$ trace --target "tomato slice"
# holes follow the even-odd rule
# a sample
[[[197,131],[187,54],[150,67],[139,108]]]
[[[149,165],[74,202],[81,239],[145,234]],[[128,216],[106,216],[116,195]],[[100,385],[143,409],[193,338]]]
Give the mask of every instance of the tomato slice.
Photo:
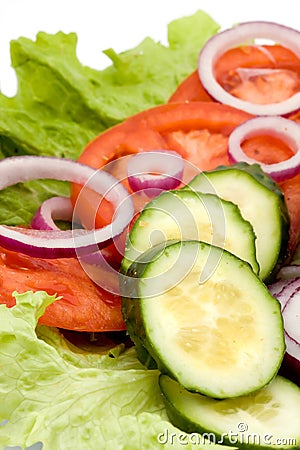
[[[191,103],[171,103],[158,106],[132,116],[120,124],[101,134],[88,144],[78,160],[95,168],[101,168],[106,164],[122,156],[155,149],[172,149],[170,145],[170,139],[174,137],[174,133],[180,133],[187,135],[198,130],[208,130],[212,133],[222,134],[226,138],[235,127],[252,117],[251,115],[232,107],[208,102],[195,102]],[[179,143],[180,139],[173,138],[172,142],[178,141],[177,151],[189,161],[200,167],[203,156],[199,154],[200,162],[196,153],[193,158],[189,149]],[[213,165],[213,160],[210,165]]]
[[[40,319],[38,323],[70,330],[97,332],[102,331],[117,331],[126,329],[121,312],[121,301],[119,296],[111,294],[97,286],[92,282],[76,259],[57,259],[51,260],[31,257],[0,248],[0,281],[1,285],[0,296],[0,303],[5,303],[9,308],[15,304],[15,299],[10,295],[14,291],[20,292],[44,290],[50,295],[56,294],[63,297],[47,307],[44,314]]]
[[[200,170],[209,170],[221,165],[228,165],[227,146],[228,136],[234,128],[253,116],[231,107],[214,102],[202,87],[196,71],[178,88],[168,103],[139,113],[101,134],[88,144],[78,160],[95,168],[102,168],[110,162],[119,161],[120,157],[140,152],[158,149],[175,150]],[[15,290],[19,292],[43,290],[62,297],[47,308],[39,323],[71,330],[84,331],[110,331],[125,330],[125,325],[121,312],[121,300],[119,296],[111,294],[92,282],[76,259],[51,260],[32,258],[0,248],[0,303],[6,303],[10,308],[15,303],[10,293]],[[256,93],[255,99],[265,100],[267,94],[259,87],[262,80],[258,77],[240,79],[237,69],[243,67],[270,67],[277,70],[275,80],[267,80],[269,85],[282,86],[276,91],[283,95],[289,95],[294,89],[299,90],[300,61],[290,51],[279,46],[265,47],[258,49],[254,47],[244,47],[231,50],[221,57],[216,66],[217,78],[227,89],[231,89],[236,95],[243,96],[251,84]],[[276,162],[290,157],[290,150],[280,142],[266,136],[250,139],[243,144],[245,152],[263,162]],[[290,248],[294,249],[300,238],[300,175],[281,183],[285,195],[291,218]],[[87,191],[80,200],[80,206],[85,217],[90,218],[86,227],[100,227],[111,222],[114,212],[110,204]],[[104,250],[112,265],[117,269],[122,256],[113,245]],[[73,185],[71,195],[74,204],[78,201],[82,186]],[[298,110],[290,117],[300,122]]]
[[[115,160],[121,155],[156,149],[158,144],[160,149],[176,150],[188,161],[201,170],[211,170],[220,165],[226,165],[230,164],[227,153],[227,144],[228,136],[235,127],[252,117],[251,115],[240,110],[214,102],[172,102],[144,111],[129,118],[121,124],[114,127],[95,138],[85,149],[78,160],[96,168],[102,168],[106,162]],[[250,156],[262,162],[269,163],[287,159],[291,156],[291,150],[279,140],[268,136],[249,139],[244,143],[244,151]],[[292,193],[300,191],[300,177],[281,183],[285,195],[291,217],[291,227],[290,250],[294,249],[300,238],[300,208],[298,204],[298,197]],[[90,205],[90,215],[95,218],[95,226],[101,226],[105,217],[106,212],[100,209],[96,212]],[[75,186],[72,190],[72,198],[75,203],[81,187]],[[282,58],[287,68],[286,59]],[[106,217],[107,222],[112,217]],[[262,51],[262,58],[266,56]],[[89,203],[87,198],[86,205]]]
[[[227,156],[227,140],[230,133],[236,126],[249,119],[251,115],[231,107],[209,102],[194,102],[189,104],[185,103],[170,103],[158,106],[139,113],[129,118],[122,123],[106,131],[89,143],[80,156],[79,161],[98,169],[123,156],[156,149],[168,149],[177,151],[185,159],[200,169],[207,170],[219,164],[229,163]],[[100,196],[86,192],[79,195],[81,187],[73,185],[71,195],[73,203],[77,205],[79,215],[89,221],[89,227],[100,227],[111,221],[114,212]],[[218,151],[211,151],[211,144],[218,147]]]
[[[300,59],[288,49],[279,45],[245,46],[234,48],[224,53],[217,62],[215,68],[216,78],[225,90],[242,99],[259,103],[278,102],[287,98],[296,92],[300,92]],[[300,217],[299,199],[300,193],[300,176],[298,176],[280,183],[290,212],[291,220],[290,249],[293,250],[299,241]],[[268,163],[281,161],[290,157],[290,150],[277,143],[274,147],[271,138],[262,137],[254,139],[244,144],[246,153],[260,161]],[[178,87],[168,101],[173,102],[187,102],[202,101],[205,91],[199,79],[198,72],[194,70]],[[288,115],[290,119],[300,123],[300,109]],[[262,72],[259,76],[259,70],[254,77],[256,68],[270,68],[270,72]],[[211,97],[209,101],[214,101]]]
[[[238,98],[260,104],[273,103],[279,102],[290,97],[295,93],[300,91],[300,61],[298,57],[288,49],[279,45],[268,46],[267,44],[262,46],[244,46],[231,49],[224,53],[219,59],[216,64],[215,69],[216,78],[225,90]],[[202,101],[206,96],[213,101],[205,91],[199,79],[197,71],[195,71],[181,83],[175,92],[170,98],[169,102],[186,101]],[[270,69],[261,72],[253,69]]]
[[[176,90],[169,99],[169,102],[180,102],[189,101],[191,102],[196,101],[213,102],[214,100],[207,92],[204,88],[200,80],[197,70],[192,73],[180,83]]]
[[[129,118],[122,123],[106,131],[90,142],[78,160],[95,168],[102,168],[109,162],[114,162],[114,170],[118,171],[118,166],[121,162],[120,156],[156,149],[176,150],[188,161],[200,170],[209,170],[221,165],[228,165],[227,144],[228,137],[234,128],[253,116],[232,107],[212,102],[187,102],[182,103],[170,103],[146,110]],[[121,312],[121,300],[119,296],[111,294],[93,283],[76,259],[66,259],[52,260],[32,258],[0,248],[0,280],[2,287],[0,294],[0,303],[5,303],[9,306],[13,306],[14,300],[11,296],[11,291],[44,290],[51,294],[57,293],[61,298],[48,307],[39,323],[77,331],[113,331],[126,329]],[[289,157],[291,150],[279,140],[265,136],[249,139],[243,144],[246,153],[262,161],[272,162]],[[291,216],[291,247],[299,241],[300,229],[300,211],[298,200],[300,193],[300,175],[291,180],[282,183]],[[95,218],[95,225],[91,221],[90,226],[100,226],[111,221],[111,208],[98,208],[97,198],[90,201],[89,193],[86,193],[82,204]],[[109,264],[118,271],[121,255],[115,245],[105,248],[105,257],[109,259]],[[76,203],[81,187],[75,184],[72,188],[72,200]]]

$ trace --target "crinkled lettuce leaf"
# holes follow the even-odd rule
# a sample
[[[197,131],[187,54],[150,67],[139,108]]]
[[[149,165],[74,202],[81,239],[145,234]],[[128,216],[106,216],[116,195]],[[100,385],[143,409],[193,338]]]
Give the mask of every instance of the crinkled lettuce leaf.
[[[185,448],[203,448],[203,445],[195,445],[197,434],[189,442],[190,436],[173,427],[168,421],[158,386],[158,370],[145,370],[136,357],[134,348],[126,349],[118,346],[101,353],[76,349],[55,329],[40,326],[36,329],[38,319],[43,313],[47,305],[55,301],[55,296],[50,296],[43,292],[29,292],[22,294],[14,293],[17,305],[10,309],[0,304],[0,448],[11,446],[29,447],[42,442],[44,450],[95,449],[116,450],[120,449],[141,450],[161,448],[180,449],[185,441]],[[215,447],[211,444],[206,444],[210,449]]]
[[[42,292],[20,294],[15,293],[16,305],[12,309],[0,304],[0,448],[17,445],[21,448],[66,449],[127,449],[134,450],[162,448],[182,449],[182,439],[186,448],[204,448],[188,442],[188,435],[173,427],[168,420],[158,386],[158,371],[145,369],[138,360],[134,348],[127,348],[122,344],[99,348],[80,348],[71,343],[56,329],[37,325],[38,319],[55,297]],[[60,31],[56,34],[38,33],[35,42],[22,37],[11,42],[11,58],[18,82],[17,94],[10,98],[0,92],[0,159],[16,155],[44,155],[77,159],[86,144],[101,132],[139,111],[166,102],[179,83],[196,67],[199,52],[204,42],[218,30],[218,26],[205,12],[200,11],[192,16],[176,20],[168,26],[168,46],[147,38],[134,49],[118,54],[111,48],[104,51],[112,63],[105,69],[100,71],[81,65],[76,54],[77,37],[75,33],[65,34]],[[11,225],[28,224],[42,201],[55,195],[69,195],[69,184],[54,180],[38,180],[10,187],[0,192],[0,223]],[[161,433],[177,436],[163,445],[157,441]]]
[[[44,201],[50,197],[61,196],[69,196],[70,190],[69,183],[52,180],[35,180],[21,184],[17,184],[0,192],[0,223],[3,224],[12,226],[17,225],[29,225],[33,215]]]
[[[104,130],[116,124],[133,114],[166,101],[179,83],[196,67],[199,52],[204,42],[218,30],[218,25],[205,12],[199,11],[194,15],[173,21],[168,28],[168,46],[147,38],[134,49],[117,54],[112,48],[105,51],[112,64],[100,71],[82,65],[76,55],[77,37],[75,33],[66,34],[59,32],[53,35],[42,32],[38,33],[35,42],[23,37],[11,42],[11,54],[12,66],[16,72],[18,84],[17,94],[10,99],[0,92],[0,158],[25,154],[55,156],[77,159],[87,143]],[[51,182],[36,183],[10,188],[0,192],[0,222],[9,225],[27,224],[37,208],[37,204],[45,199],[55,195],[65,195],[69,187],[55,181]]]

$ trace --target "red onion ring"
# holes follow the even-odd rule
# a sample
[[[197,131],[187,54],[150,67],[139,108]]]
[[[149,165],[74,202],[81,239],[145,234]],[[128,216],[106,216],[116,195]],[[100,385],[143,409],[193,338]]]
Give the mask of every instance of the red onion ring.
[[[35,214],[31,222],[31,228],[42,230],[61,230],[57,226],[54,221],[57,220],[61,220],[65,221],[72,222],[73,208],[70,198],[66,197],[53,197],[44,201]]]
[[[296,291],[300,289],[300,278],[293,278],[295,279],[285,280],[280,280],[274,283],[270,286],[268,288],[272,296],[276,298],[279,302],[281,306],[281,310],[283,311],[290,298],[294,295]]]
[[[279,280],[275,282],[268,286],[268,289],[272,296],[276,298],[280,303],[281,307],[281,309],[283,309],[289,298],[288,289],[289,284],[292,284],[294,280],[288,280],[284,279],[286,280]]]
[[[105,246],[115,237],[120,235],[133,218],[134,210],[129,193],[120,182],[107,172],[95,169],[75,161],[60,158],[29,156],[20,156],[3,159],[0,163],[0,190],[17,183],[37,179],[43,179],[48,178],[73,182],[95,191],[112,203],[115,208],[115,214],[112,223],[102,228],[94,230],[75,229],[71,230],[37,230],[0,225],[0,245],[5,248],[35,257],[49,258],[72,257],[76,256],[78,251],[89,254]]]
[[[300,299],[300,288],[299,279],[295,279],[294,284],[294,291],[289,293],[290,295],[282,310],[285,332],[286,352],[292,357],[300,364]]]
[[[141,191],[145,191],[148,196],[154,196],[163,190],[167,190],[174,189],[180,185],[183,175],[184,165],[182,157],[175,151],[158,150],[154,151],[139,153],[131,157],[127,165],[127,172],[129,185],[134,192]]]
[[[285,324],[285,330],[288,335],[295,341],[300,345],[300,295],[299,290],[295,290],[295,292],[291,296],[285,305],[282,312]]]
[[[288,366],[295,374],[295,376],[299,383],[300,359],[300,343],[299,324],[300,302],[300,277],[292,279],[284,280],[280,280],[269,286],[270,293],[280,302],[285,332],[286,353],[285,357],[284,366]]]
[[[294,176],[300,172],[300,126],[297,122],[277,116],[267,116],[265,117],[257,117],[247,121],[235,128],[229,137],[228,144],[228,151],[230,159],[234,162],[244,161],[250,164],[259,163],[263,171],[277,181],[280,181]],[[265,164],[247,156],[242,149],[241,144],[245,139],[261,135],[270,135],[279,138],[289,146],[294,153],[292,157],[287,160],[272,164]]]
[[[300,58],[300,33],[296,30],[276,23],[261,21],[256,22],[246,22],[219,33],[209,39],[200,52],[198,64],[198,71],[200,79],[204,87],[213,98],[222,103],[230,105],[254,115],[284,115],[299,109],[300,105],[300,93],[296,93],[288,99],[281,102],[261,105],[242,100],[228,93],[217,81],[214,72],[214,65],[221,55],[231,48],[246,42],[254,38],[265,39],[269,39],[279,43],[291,50]]]

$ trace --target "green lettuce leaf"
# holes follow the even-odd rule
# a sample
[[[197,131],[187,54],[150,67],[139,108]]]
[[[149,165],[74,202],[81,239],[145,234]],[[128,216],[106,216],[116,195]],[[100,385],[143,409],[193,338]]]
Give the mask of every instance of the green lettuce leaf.
[[[126,350],[121,348],[106,350],[102,354],[76,349],[57,330],[42,326],[35,330],[38,319],[43,313],[47,305],[55,301],[55,296],[50,296],[43,292],[28,292],[20,295],[15,292],[16,306],[9,309],[4,305],[0,305],[0,425],[0,448],[13,445],[28,447],[40,442],[45,450],[103,449],[110,450],[127,449],[134,450],[162,448],[180,449],[185,441],[185,448],[203,448],[203,442],[199,439],[199,445],[195,445],[198,435],[187,435],[171,425],[167,418],[158,385],[158,370],[145,370],[136,358],[134,347]],[[206,444],[210,449],[215,447],[211,444]]]
[[[0,447],[13,446],[40,448],[46,450],[101,449],[110,450],[127,449],[134,450],[162,448],[181,449],[183,440],[185,448],[203,448],[207,446],[188,442],[190,436],[173,427],[168,420],[158,386],[158,371],[145,369],[139,362],[134,348],[126,348],[125,344],[81,347],[74,346],[59,330],[37,325],[38,319],[55,297],[42,292],[15,294],[17,305],[10,309],[0,304]],[[118,54],[111,48],[104,51],[112,63],[101,72],[82,65],[76,55],[77,37],[75,33],[65,34],[61,32],[54,35],[39,32],[35,42],[22,37],[11,43],[11,57],[18,81],[18,93],[11,99],[0,93],[0,159],[16,155],[44,155],[77,159],[87,143],[101,132],[139,111],[165,102],[183,79],[196,68],[199,51],[206,40],[218,31],[218,25],[202,11],[192,16],[173,21],[168,28],[168,46],[147,38],[134,49]],[[28,224],[42,201],[52,196],[69,194],[69,185],[55,180],[39,180],[10,187],[0,192],[0,222],[10,225]],[[158,442],[158,436],[169,437],[165,444]]]
[[[0,158],[26,154],[63,157],[77,159],[87,143],[103,131],[133,114],[150,107],[166,102],[179,83],[196,67],[199,52],[204,42],[218,30],[218,25],[204,12],[200,11],[191,16],[173,21],[168,28],[168,46],[147,38],[134,49],[117,54],[111,48],[104,52],[111,60],[112,64],[105,69],[100,71],[82,65],[76,55],[77,37],[75,33],[66,34],[59,32],[53,35],[42,32],[38,33],[35,42],[23,37],[11,42],[11,53],[12,65],[16,73],[18,82],[18,92],[12,99],[0,93]],[[0,222],[9,225],[28,224],[39,203],[45,199],[55,195],[66,195],[69,186],[53,181],[8,188],[0,193]]]

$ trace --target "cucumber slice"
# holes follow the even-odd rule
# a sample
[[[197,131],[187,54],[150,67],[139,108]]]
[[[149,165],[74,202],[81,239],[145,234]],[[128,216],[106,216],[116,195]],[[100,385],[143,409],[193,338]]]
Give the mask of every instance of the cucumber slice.
[[[122,312],[126,325],[127,331],[136,348],[137,356],[143,365],[149,369],[157,369],[157,363],[144,345],[144,340],[145,336],[141,324],[140,309],[137,301],[132,300],[138,298],[138,294],[137,287],[138,287],[137,278],[142,278],[144,271],[147,267],[148,262],[155,259],[159,254],[178,241],[174,240],[170,240],[156,245],[145,252],[131,265],[125,275],[120,274],[120,287],[122,298]]]
[[[125,281],[123,305],[123,315],[131,338],[155,360],[160,371],[168,374],[180,382],[186,389],[203,393],[216,398],[222,398],[242,395],[260,388],[270,381],[276,374],[283,358],[285,348],[282,318],[279,302],[273,298],[264,284],[254,273],[249,265],[227,251],[203,242],[193,241],[167,242],[165,249],[160,244],[156,254],[154,247],[133,264],[127,274],[130,279]]]
[[[282,262],[287,256],[287,252],[289,236],[289,221],[288,212],[281,189],[276,183],[261,170],[259,164],[249,165],[244,163],[220,168],[210,172],[204,172],[198,175],[186,186],[197,191],[216,194],[222,198],[237,204],[243,217],[252,224],[256,238],[256,254],[260,269],[259,275],[262,280],[270,281]]]
[[[189,433],[203,433],[203,437],[209,438],[213,443],[220,444],[236,445],[240,449],[300,449],[300,389],[290,381],[280,376],[275,377],[271,383],[263,388],[249,395],[221,400],[212,399],[202,395],[189,392],[183,388],[175,381],[165,375],[160,375],[159,382],[169,419],[175,426]]]
[[[256,258],[255,241],[255,235],[251,224],[242,217],[238,207],[232,203],[221,199],[217,195],[197,193],[189,190],[175,190],[162,193],[146,205],[129,233],[121,266],[121,272],[125,274],[129,267],[143,252],[159,243],[172,239],[185,240],[201,240],[226,249],[249,263],[256,274],[259,269]]]

